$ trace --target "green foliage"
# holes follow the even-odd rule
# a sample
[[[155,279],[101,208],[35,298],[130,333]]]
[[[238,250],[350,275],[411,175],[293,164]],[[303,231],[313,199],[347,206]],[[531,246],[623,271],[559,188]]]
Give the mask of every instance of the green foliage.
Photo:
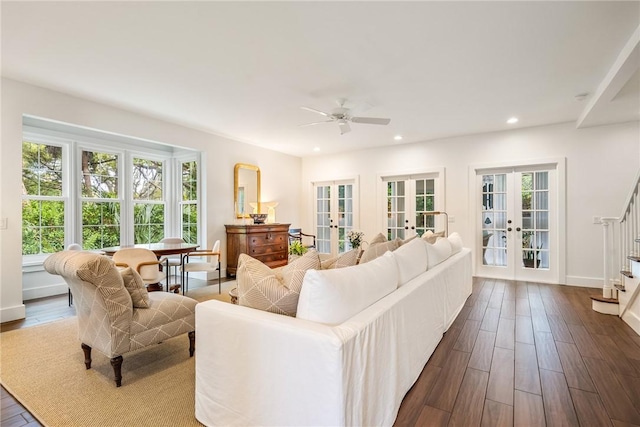
[[[82,151],[82,173],[83,179],[82,192],[82,196],[88,198],[118,198],[118,173],[117,166],[118,156],[110,153],[102,153],[87,151]]]
[[[295,240],[289,244],[289,254],[292,255],[304,255],[308,250],[308,248],[303,245],[299,240]]]
[[[164,236],[165,210],[163,188],[163,162],[139,158],[133,158],[133,173],[131,178],[122,178],[118,168],[118,154],[82,150],[81,155],[81,198],[82,244],[84,249],[90,250],[120,245],[121,203],[107,200],[119,198],[119,179],[125,179],[126,185],[132,188],[134,200],[143,202],[134,204],[134,243],[147,243],[160,241]],[[23,190],[22,219],[23,255],[35,255],[43,253],[52,253],[64,249],[65,237],[65,208],[63,189],[63,166],[62,147],[25,141],[22,145],[22,180]],[[196,243],[198,235],[198,217],[197,213],[198,189],[197,162],[182,162],[182,199],[188,203],[182,205],[183,237],[188,243]],[[70,173],[70,165],[64,165],[64,173]],[[71,197],[79,196],[72,192]]]

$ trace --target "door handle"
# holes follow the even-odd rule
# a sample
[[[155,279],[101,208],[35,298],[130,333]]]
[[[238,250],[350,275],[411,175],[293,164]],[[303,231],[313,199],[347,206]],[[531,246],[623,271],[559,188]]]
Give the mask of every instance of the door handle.
[[[414,230],[415,228],[415,226],[411,226],[411,229]]]
[[[521,231],[521,229],[522,228],[518,227],[517,226],[516,231],[520,232],[518,231]]]
[[[405,226],[404,229],[407,230],[410,228],[407,226]]]
[[[511,232],[509,231],[512,231],[512,229],[513,228],[509,227],[508,226],[507,231]]]

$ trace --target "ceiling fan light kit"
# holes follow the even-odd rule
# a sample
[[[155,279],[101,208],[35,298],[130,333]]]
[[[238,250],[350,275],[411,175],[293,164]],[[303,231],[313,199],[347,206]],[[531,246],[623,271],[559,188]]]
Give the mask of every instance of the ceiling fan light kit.
[[[349,122],[363,124],[386,125],[390,123],[390,118],[359,117],[350,116],[350,109],[342,107],[336,109],[331,113],[329,113],[309,107],[303,106],[299,108],[322,115],[328,118],[328,120],[318,122],[314,122],[301,125],[302,126],[307,126],[325,123],[337,122],[338,126],[339,126],[341,135],[350,132],[351,128]]]

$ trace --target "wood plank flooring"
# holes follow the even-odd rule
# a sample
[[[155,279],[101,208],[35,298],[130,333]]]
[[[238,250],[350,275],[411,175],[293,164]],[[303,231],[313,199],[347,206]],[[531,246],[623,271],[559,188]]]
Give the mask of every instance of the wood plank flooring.
[[[599,314],[592,310],[589,295],[598,293],[598,289],[475,278],[471,295],[450,329],[446,333],[415,384],[405,397],[396,420],[395,426],[609,426],[640,427],[640,337],[618,317]]]
[[[591,310],[590,294],[598,293],[597,289],[475,278],[472,293],[450,329],[446,333],[415,384],[405,397],[396,420],[395,426],[589,426],[640,427],[640,337],[616,316],[602,315]],[[67,307],[67,295],[26,302],[27,318],[21,321],[1,324],[2,331],[27,327],[76,315],[73,307]],[[1,396],[0,421],[1,426],[36,426],[40,425],[3,387]]]

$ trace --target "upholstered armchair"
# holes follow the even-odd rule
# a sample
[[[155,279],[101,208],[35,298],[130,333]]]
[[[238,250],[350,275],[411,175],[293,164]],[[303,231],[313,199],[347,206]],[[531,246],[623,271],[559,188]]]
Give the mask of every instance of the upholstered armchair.
[[[46,271],[63,277],[69,286],[73,295],[77,316],[81,346],[84,352],[86,369],[91,369],[91,350],[96,349],[110,358],[114,371],[116,386],[121,386],[121,369],[123,354],[159,343],[175,336],[188,333],[189,341],[189,353],[192,357],[195,349],[195,300],[178,294],[162,292],[148,293],[138,273],[130,267],[120,270],[110,258],[95,253],[82,251],[61,251],[48,257],[44,264]]]

